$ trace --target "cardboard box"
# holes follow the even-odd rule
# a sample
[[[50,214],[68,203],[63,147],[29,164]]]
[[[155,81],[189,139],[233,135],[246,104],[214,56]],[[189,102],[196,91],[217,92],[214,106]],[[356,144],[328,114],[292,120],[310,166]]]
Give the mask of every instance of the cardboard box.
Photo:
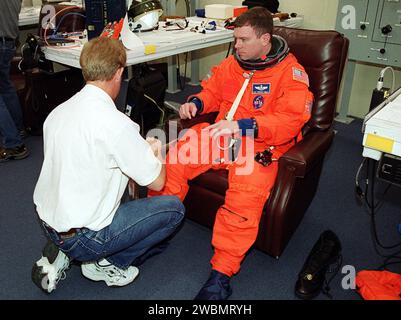
[[[233,17],[234,9],[235,8],[231,5],[223,4],[214,4],[210,5],[206,5],[205,8],[205,15],[207,18],[218,19],[227,19]]]

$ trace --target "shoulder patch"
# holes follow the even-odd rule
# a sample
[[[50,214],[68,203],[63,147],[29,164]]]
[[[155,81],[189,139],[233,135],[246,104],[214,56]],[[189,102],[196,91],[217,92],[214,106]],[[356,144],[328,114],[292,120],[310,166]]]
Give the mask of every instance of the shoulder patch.
[[[309,78],[306,72],[302,70],[295,67],[293,67],[293,80],[301,82],[305,84],[309,87]]]

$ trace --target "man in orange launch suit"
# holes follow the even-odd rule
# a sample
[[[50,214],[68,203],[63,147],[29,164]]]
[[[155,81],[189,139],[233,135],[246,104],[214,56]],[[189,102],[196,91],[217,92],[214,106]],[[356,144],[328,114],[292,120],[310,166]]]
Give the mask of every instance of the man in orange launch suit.
[[[239,271],[241,262],[256,238],[263,206],[268,198],[277,174],[278,165],[276,160],[301,138],[301,129],[309,119],[314,96],[308,91],[309,79],[304,69],[290,52],[286,41],[280,36],[272,35],[273,23],[271,14],[266,8],[254,7],[236,19],[234,31],[235,43],[235,53],[213,69],[211,77],[202,82],[203,91],[188,98],[187,102],[180,107],[180,118],[189,119],[199,114],[219,111],[215,124],[204,123],[196,125],[170,150],[166,160],[167,180],[162,194],[176,195],[183,201],[188,190],[187,181],[210,169],[227,169],[229,173],[229,187],[226,193],[224,205],[218,209],[214,226],[212,242],[214,254],[211,260],[212,271],[208,280],[195,298],[201,300],[226,300],[231,294],[230,278]],[[180,155],[180,149],[191,150],[190,143],[202,150],[201,144],[206,145],[210,154],[217,148],[221,148],[208,161],[188,162],[172,161],[172,153]],[[237,159],[218,156],[232,145],[232,141],[239,141],[242,148]],[[255,154],[264,151],[272,152],[273,163],[269,164],[255,161]],[[228,134],[239,139],[222,143],[220,139]],[[240,102],[235,112],[230,110],[238,98]],[[243,155],[245,149],[252,150],[252,154]],[[194,131],[198,138],[194,142]],[[246,166],[251,166],[251,170],[246,170]],[[241,97],[241,89],[245,90]],[[238,163],[239,158],[245,160]],[[239,169],[243,169],[242,175]]]

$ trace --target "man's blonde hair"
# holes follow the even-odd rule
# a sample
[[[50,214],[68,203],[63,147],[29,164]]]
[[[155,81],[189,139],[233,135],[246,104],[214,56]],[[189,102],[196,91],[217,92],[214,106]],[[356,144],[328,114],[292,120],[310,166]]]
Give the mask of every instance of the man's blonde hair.
[[[85,81],[110,81],[118,69],[125,66],[126,62],[126,52],[124,47],[119,40],[104,37],[100,37],[91,40],[85,44],[82,50],[80,58],[80,64]]]

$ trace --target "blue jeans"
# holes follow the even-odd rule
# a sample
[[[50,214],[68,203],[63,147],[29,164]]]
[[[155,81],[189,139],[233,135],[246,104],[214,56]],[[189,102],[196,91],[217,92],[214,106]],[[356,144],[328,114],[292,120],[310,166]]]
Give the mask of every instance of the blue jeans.
[[[146,253],[150,249],[171,235],[183,219],[185,210],[183,205],[177,197],[173,196],[158,196],[160,197],[145,198],[123,203],[118,209],[110,225],[98,231],[93,231],[86,228],[77,229],[77,233],[69,239],[62,239],[57,232],[51,230],[44,224],[45,230],[48,236],[62,251],[68,255],[70,259],[74,259],[82,262],[99,260],[105,258],[111,263],[119,268],[126,269],[131,265],[133,261]]]
[[[22,145],[23,143],[18,131],[23,129],[23,121],[20,103],[14,87],[10,80],[10,64],[16,50],[14,41],[6,41],[0,38],[0,133],[3,138],[3,148],[13,148]]]

